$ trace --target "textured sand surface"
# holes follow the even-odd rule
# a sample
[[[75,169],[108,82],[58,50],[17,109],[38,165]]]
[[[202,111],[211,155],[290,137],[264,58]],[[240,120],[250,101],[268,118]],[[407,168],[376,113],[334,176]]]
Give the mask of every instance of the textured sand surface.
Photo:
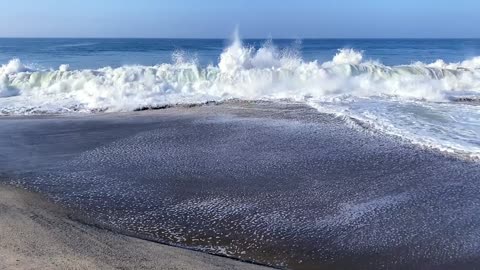
[[[29,116],[0,118],[0,181],[38,192],[69,209],[75,209],[75,219],[123,234],[232,256],[243,260],[292,269],[433,269],[480,269],[480,195],[480,163],[426,149],[379,133],[367,125],[324,114],[302,104],[232,102],[218,105],[127,113],[107,113],[87,115]]]
[[[44,200],[38,195],[25,191],[5,186],[0,186],[0,269],[164,269],[267,269],[262,267],[220,257],[158,244],[117,234],[81,224],[68,218],[68,213],[56,206]]]

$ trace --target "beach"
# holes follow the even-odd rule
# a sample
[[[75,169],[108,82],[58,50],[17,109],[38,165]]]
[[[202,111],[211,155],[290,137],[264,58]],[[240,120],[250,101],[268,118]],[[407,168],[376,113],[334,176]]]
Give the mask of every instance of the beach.
[[[321,113],[297,102],[232,102],[125,113],[74,115],[14,116],[1,118],[0,143],[0,179],[6,184],[34,191],[65,209],[74,209],[69,215],[75,222],[61,216],[44,226],[48,229],[61,228],[64,234],[77,222],[96,226],[88,229],[101,235],[95,238],[100,246],[113,241],[110,258],[101,262],[124,264],[126,268],[135,264],[136,260],[118,260],[114,258],[126,258],[127,250],[176,250],[189,256],[183,269],[191,267],[194,260],[218,260],[236,267],[238,262],[171,248],[137,239],[147,240],[287,269],[449,269],[469,269],[478,263],[478,215],[474,214],[480,201],[477,197],[480,168],[477,162],[454,155],[419,147],[394,137],[386,136],[352,120]],[[11,215],[28,211],[31,206],[13,207],[2,197],[2,203]],[[81,248],[86,263],[97,263],[90,248]],[[46,256],[29,257],[48,264]],[[39,239],[37,243],[51,245],[47,237]],[[153,259],[145,261],[145,269],[153,265]],[[77,230],[67,235],[87,235]],[[47,206],[44,215],[54,215]],[[11,196],[12,189],[1,189]],[[105,228],[108,232],[99,232],[97,228]],[[18,228],[10,226],[13,233]]]
[[[72,213],[57,205],[52,204],[37,194],[0,184],[0,269],[165,269],[267,269],[269,268],[243,263],[229,259],[163,245],[118,234],[83,224],[70,218]]]

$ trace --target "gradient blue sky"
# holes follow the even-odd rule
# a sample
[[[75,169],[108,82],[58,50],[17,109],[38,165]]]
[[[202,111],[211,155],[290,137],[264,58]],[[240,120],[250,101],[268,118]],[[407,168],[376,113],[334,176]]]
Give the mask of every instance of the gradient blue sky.
[[[0,0],[2,11],[0,18],[0,36],[5,37],[159,37],[222,38],[227,37],[232,33],[235,26],[239,24],[242,37],[333,38],[341,38],[428,37],[480,37],[480,1],[476,0]]]

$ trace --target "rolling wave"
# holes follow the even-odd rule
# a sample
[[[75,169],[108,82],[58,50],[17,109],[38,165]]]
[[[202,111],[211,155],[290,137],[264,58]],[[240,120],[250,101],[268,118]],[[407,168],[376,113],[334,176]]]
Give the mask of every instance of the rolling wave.
[[[38,70],[25,65],[16,58],[0,67],[0,114],[21,114],[106,111],[131,111],[139,108],[168,106],[174,104],[200,103],[232,99],[255,100],[272,100],[285,99],[304,102],[322,110],[352,117],[372,123],[385,132],[398,135],[420,144],[480,156],[480,114],[477,106],[461,105],[463,110],[457,110],[458,101],[466,102],[477,100],[480,95],[480,56],[458,63],[447,63],[441,60],[428,64],[419,62],[408,65],[387,66],[376,61],[366,60],[361,52],[350,49],[341,49],[329,62],[304,61],[297,50],[278,50],[270,41],[258,50],[243,45],[237,37],[221,54],[217,65],[201,66],[177,53],[173,62],[149,66],[124,66],[116,68],[106,67],[99,69],[70,70],[68,65],[62,65],[56,70]],[[454,132],[448,130],[456,128]]]
[[[432,64],[417,63],[401,66],[386,66],[374,61],[363,61],[363,53],[348,49],[342,49],[328,63],[304,62],[295,51],[278,51],[271,43],[257,50],[243,46],[238,39],[220,55],[220,60],[217,66],[202,67],[191,61],[177,57],[176,62],[151,66],[125,66],[117,68],[107,67],[95,70],[69,70],[68,65],[61,65],[58,70],[35,70],[23,65],[20,60],[15,59],[0,67],[0,92],[2,113],[18,113],[75,109],[83,111],[96,110],[119,111],[128,111],[143,107],[183,103],[199,103],[209,100],[222,100],[231,98],[248,99],[271,99],[286,98],[294,100],[304,100],[310,98],[325,100],[336,98],[386,96],[404,99],[412,99],[432,101],[450,101],[456,99],[476,97],[480,90],[480,57],[458,63],[446,63],[440,60]]]

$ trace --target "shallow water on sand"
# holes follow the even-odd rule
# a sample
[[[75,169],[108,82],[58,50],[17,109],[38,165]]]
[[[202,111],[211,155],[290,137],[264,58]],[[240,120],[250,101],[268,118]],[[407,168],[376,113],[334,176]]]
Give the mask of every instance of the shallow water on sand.
[[[420,149],[384,136],[348,126],[344,121],[297,104],[266,104],[234,103],[224,105],[121,114],[103,114],[87,116],[21,117],[0,119],[0,167],[7,182],[40,191],[62,204],[79,210],[80,217],[101,226],[140,237],[276,266],[297,269],[367,269],[383,267],[390,269],[451,269],[452,265],[459,269],[468,269],[479,263],[479,216],[471,213],[477,213],[480,166],[435,152]]]

